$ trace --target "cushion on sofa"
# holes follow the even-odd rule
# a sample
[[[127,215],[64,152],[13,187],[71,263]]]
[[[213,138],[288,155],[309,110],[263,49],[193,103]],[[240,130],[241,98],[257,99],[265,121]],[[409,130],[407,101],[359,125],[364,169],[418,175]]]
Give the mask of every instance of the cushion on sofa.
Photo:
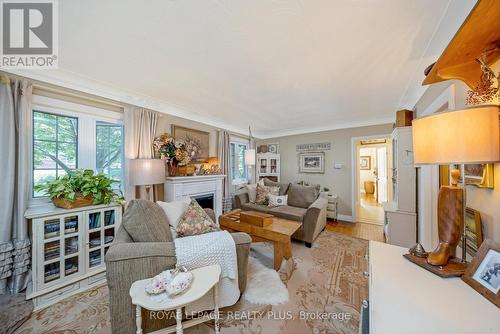
[[[262,186],[259,184],[257,184],[257,187],[255,204],[263,205],[267,205],[268,203],[268,195],[271,194],[278,195],[279,193],[279,187],[267,186]]]
[[[285,195],[289,189],[290,183],[285,183],[275,182],[266,178],[264,178],[263,181],[264,181],[264,185],[267,186],[279,187],[279,195]]]
[[[278,206],[280,207],[271,208],[268,212],[268,213],[280,218],[282,218],[296,221],[301,222],[303,222],[303,219],[307,211],[307,209],[297,207],[289,206]]]
[[[134,242],[168,242],[173,241],[166,214],[157,203],[142,199],[130,200],[121,223]]]
[[[267,213],[273,208],[271,208],[268,206],[264,205],[260,205],[253,203],[246,203],[242,204],[242,210],[247,211],[257,211]]]
[[[218,227],[203,208],[200,206],[196,200],[192,199],[189,205],[181,218],[178,223],[176,230],[178,236],[181,237],[196,235],[212,232],[218,231],[220,229]]]
[[[318,198],[319,194],[319,190],[320,190],[318,186],[305,186],[301,185],[291,184],[289,187],[287,195],[288,195],[288,205],[290,206],[302,208],[307,208]]]

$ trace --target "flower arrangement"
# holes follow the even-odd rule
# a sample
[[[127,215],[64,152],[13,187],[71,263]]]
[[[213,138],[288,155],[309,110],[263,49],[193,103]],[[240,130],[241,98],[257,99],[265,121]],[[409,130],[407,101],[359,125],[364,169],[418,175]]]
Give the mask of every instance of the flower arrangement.
[[[154,139],[153,146],[156,153],[162,159],[166,161],[169,169],[169,174],[174,175],[176,174],[176,170],[178,166],[187,166],[196,156],[199,153],[201,145],[197,140],[189,138],[185,140],[175,139],[168,133],[164,133]]]

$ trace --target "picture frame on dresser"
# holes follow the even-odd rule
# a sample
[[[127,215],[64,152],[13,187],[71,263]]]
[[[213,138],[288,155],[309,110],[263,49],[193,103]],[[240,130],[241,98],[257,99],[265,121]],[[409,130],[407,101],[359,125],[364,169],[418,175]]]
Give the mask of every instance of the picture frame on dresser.
[[[498,307],[500,308],[500,243],[490,239],[486,239],[482,244],[473,260],[468,266],[465,273],[462,277],[462,280]]]

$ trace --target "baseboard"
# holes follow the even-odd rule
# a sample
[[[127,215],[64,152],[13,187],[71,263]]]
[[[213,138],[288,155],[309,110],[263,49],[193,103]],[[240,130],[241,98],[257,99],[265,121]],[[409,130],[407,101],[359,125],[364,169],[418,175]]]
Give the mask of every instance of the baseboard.
[[[343,221],[350,222],[354,222],[354,220],[352,216],[345,215],[339,214],[338,213],[337,218],[338,220]]]

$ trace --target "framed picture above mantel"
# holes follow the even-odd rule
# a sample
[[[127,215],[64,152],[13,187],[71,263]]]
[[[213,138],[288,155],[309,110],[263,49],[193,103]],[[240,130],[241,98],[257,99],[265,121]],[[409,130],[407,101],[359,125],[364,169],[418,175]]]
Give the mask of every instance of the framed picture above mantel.
[[[184,127],[175,125],[172,125],[172,136],[176,139],[181,139],[185,141],[185,142],[192,141],[199,145],[200,149],[196,156],[192,158],[192,161],[196,163],[204,163],[208,161],[209,155],[209,139],[210,133],[203,131]]]

